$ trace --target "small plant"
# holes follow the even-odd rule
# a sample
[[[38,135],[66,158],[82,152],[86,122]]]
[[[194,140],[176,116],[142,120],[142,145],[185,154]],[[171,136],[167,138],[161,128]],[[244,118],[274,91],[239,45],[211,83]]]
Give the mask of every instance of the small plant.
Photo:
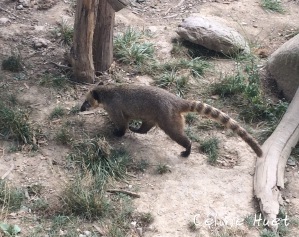
[[[283,13],[285,12],[283,8],[280,0],[261,0],[261,5],[264,9],[277,12],[279,13]]]
[[[73,106],[70,110],[70,114],[73,115],[78,114],[80,111],[80,105],[77,105]]]
[[[62,128],[56,133],[55,138],[56,142],[63,145],[69,145],[72,140],[72,138],[69,132],[66,128]]]
[[[140,65],[146,61],[144,60],[151,60],[153,59],[154,49],[153,44],[144,42],[144,33],[137,31],[133,30],[133,28],[128,28],[124,33],[117,36],[114,41],[114,54],[117,59],[121,62],[132,65]]]
[[[186,88],[187,90],[188,84],[188,78],[184,76],[178,76],[176,72],[174,71],[170,72],[167,72],[163,73],[160,77],[155,80],[156,85],[162,88],[169,89],[174,88],[175,91],[177,95],[182,97],[185,93]]]
[[[251,215],[246,216],[244,219],[244,223],[249,227],[254,227],[255,221],[255,216],[251,214]]]
[[[23,192],[21,190],[11,186],[4,181],[5,180],[0,180],[0,207],[1,205],[3,209],[7,209],[9,211],[15,211],[19,209],[25,197]]]
[[[57,89],[62,89],[66,87],[67,83],[67,78],[65,76],[50,74],[44,74],[42,78],[39,83],[40,85],[48,87],[50,86]]]
[[[46,201],[46,200],[39,198],[35,200],[33,200],[33,201],[29,206],[32,211],[37,212],[42,212],[48,209],[49,205]]]
[[[159,164],[156,169],[156,171],[157,173],[162,175],[163,174],[170,172],[171,172],[171,169],[168,165],[164,164]]]
[[[53,111],[51,112],[49,118],[51,119],[49,120],[56,119],[63,117],[65,115],[65,111],[62,107],[58,106],[59,107],[55,107]]]
[[[245,80],[245,76],[239,72],[235,75],[231,76],[227,76],[219,83],[215,83],[212,85],[212,89],[213,93],[221,96],[222,98],[227,97],[231,97],[237,94],[239,94],[243,93],[246,87]]]
[[[218,158],[219,152],[219,140],[217,138],[213,137],[208,139],[207,139],[202,142],[201,143],[200,147],[202,151],[208,155],[208,162],[211,164],[215,164]]]
[[[145,227],[148,226],[154,222],[154,218],[152,214],[149,212],[145,213],[142,213],[139,218],[139,223],[140,221],[141,226]]]
[[[55,36],[59,38],[61,43],[65,45],[71,46],[70,45],[72,44],[73,40],[74,30],[72,26],[65,20],[62,20],[62,21],[55,30],[54,32]]]
[[[278,237],[278,236],[275,232],[265,229],[261,232],[261,233],[260,237]]]
[[[12,138],[13,139],[17,140],[17,142],[21,142],[25,144],[33,144],[34,134],[34,132],[29,123],[27,114],[24,111],[16,109],[12,109],[6,106],[2,103],[0,101],[0,134],[4,137],[8,139]]]
[[[145,172],[145,171],[149,166],[150,165],[148,160],[142,159],[135,161],[130,168],[131,169],[134,171],[139,172]]]
[[[91,174],[87,173],[81,178],[77,177],[75,181],[71,184],[66,187],[61,196],[61,200],[63,204],[62,210],[64,214],[69,214],[73,215],[80,216],[89,220],[94,220],[104,216],[109,208],[109,204],[102,194],[102,191],[98,189],[94,182]]]
[[[191,141],[200,142],[200,140],[199,135],[197,130],[193,127],[188,126],[186,130],[185,128],[185,132],[188,137]]]
[[[185,115],[185,120],[186,124],[190,125],[194,125],[195,123],[199,121],[198,116],[198,114],[196,113],[190,112]]]
[[[23,64],[22,61],[21,55],[19,54],[12,53],[12,55],[8,57],[9,58],[3,60],[2,65],[2,69],[5,70],[13,72],[20,72],[24,70]]]
[[[108,177],[112,177],[116,179],[125,177],[127,166],[129,166],[131,159],[127,152],[123,150],[112,149],[108,142],[103,138],[97,138],[93,139],[87,139],[77,142],[72,145],[72,152],[69,154],[69,158],[79,166],[83,170],[89,170],[92,174],[97,176],[100,180],[104,182]]]

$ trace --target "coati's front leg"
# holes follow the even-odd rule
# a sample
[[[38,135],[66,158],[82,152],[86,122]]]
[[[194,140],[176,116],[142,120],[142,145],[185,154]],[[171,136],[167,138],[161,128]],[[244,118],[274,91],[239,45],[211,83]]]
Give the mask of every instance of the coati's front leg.
[[[115,130],[114,128],[113,134],[118,137],[122,137],[125,133],[128,127],[128,120],[121,111],[106,110],[111,120],[114,124],[115,126]]]
[[[133,127],[129,127],[129,129],[133,132],[142,134],[146,134],[151,128],[155,126],[155,123],[146,121],[142,121],[142,123],[140,127],[138,128]]]

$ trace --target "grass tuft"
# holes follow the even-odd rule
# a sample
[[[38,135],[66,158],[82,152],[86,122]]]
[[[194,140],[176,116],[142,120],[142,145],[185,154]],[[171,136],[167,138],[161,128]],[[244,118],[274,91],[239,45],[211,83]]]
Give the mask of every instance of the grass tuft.
[[[71,46],[73,41],[74,29],[66,20],[62,20],[62,22],[58,24],[58,26],[53,32],[55,37],[59,38],[61,44],[66,45]]]
[[[161,175],[166,173],[171,172],[171,170],[170,166],[169,166],[165,164],[158,164],[156,168],[156,172]]]
[[[207,139],[201,142],[200,148],[204,153],[208,155],[208,162],[211,164],[215,164],[218,158],[219,152],[219,140],[217,138],[213,137],[208,139]]]
[[[41,86],[50,87],[48,86],[58,89],[64,89],[66,86],[68,82],[66,77],[61,75],[47,74],[49,73],[45,74],[44,74],[39,83]]]
[[[16,188],[9,185],[6,181],[2,180],[0,180],[0,207],[1,205],[3,210],[14,211],[20,209],[21,205],[25,198],[25,196],[22,190]]]
[[[28,121],[28,116],[24,111],[17,109],[14,108],[12,109],[0,102],[0,136],[2,136],[7,139],[13,139],[17,141],[17,142],[21,142],[25,144],[33,144],[34,142],[34,132],[30,125]]]
[[[264,9],[280,13],[284,13],[286,11],[283,8],[280,0],[261,0],[261,5]]]
[[[49,118],[50,120],[55,119],[57,119],[63,117],[65,115],[65,111],[64,108],[63,108],[59,106],[57,108],[56,106],[50,114]]]
[[[101,190],[100,190],[95,186],[94,181],[91,174],[88,174],[82,177],[77,177],[75,181],[67,186],[61,196],[61,200],[63,204],[63,213],[66,214],[76,215],[89,220],[93,220],[105,216],[110,206],[108,202],[104,197]]]
[[[20,54],[16,54],[14,53],[6,59],[3,60],[2,65],[2,69],[5,70],[13,72],[20,72],[24,70],[22,59]]]
[[[128,28],[124,33],[117,36],[114,41],[114,56],[121,62],[126,64],[135,65],[139,65],[143,63],[147,60],[151,60],[153,59],[154,49],[153,44],[151,43],[144,42],[144,37],[145,37],[144,33],[137,31],[136,31],[132,28]]]
[[[74,162],[79,165],[82,170],[87,170],[91,171],[93,175],[95,175],[104,182],[108,177],[112,177],[116,179],[124,178],[126,173],[127,167],[130,163],[131,159],[127,152],[123,150],[112,149],[108,142],[103,138],[95,138],[93,139],[88,139],[77,142],[73,144],[72,148],[72,152],[69,154],[69,158]]]

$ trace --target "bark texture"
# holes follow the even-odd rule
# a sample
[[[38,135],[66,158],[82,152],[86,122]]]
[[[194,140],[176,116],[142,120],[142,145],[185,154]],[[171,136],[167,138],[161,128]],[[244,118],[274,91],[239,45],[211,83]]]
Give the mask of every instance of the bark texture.
[[[299,137],[299,88],[297,91],[293,99],[281,121],[270,137],[266,140],[262,147],[264,154],[262,158],[257,159],[254,180],[254,194],[258,199],[264,218],[269,221],[269,225],[274,229],[278,229],[274,222],[277,217],[279,210],[279,206],[282,200],[280,190],[284,188],[284,174],[287,161],[292,149],[298,143]]]

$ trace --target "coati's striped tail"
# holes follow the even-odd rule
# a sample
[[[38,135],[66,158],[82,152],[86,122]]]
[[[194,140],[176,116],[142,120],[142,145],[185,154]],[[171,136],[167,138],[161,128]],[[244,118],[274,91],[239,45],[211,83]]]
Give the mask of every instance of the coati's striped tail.
[[[233,119],[228,116],[228,115],[217,109],[207,104],[201,102],[193,101],[194,102],[190,102],[190,112],[197,112],[202,115],[204,115],[222,124],[226,127],[230,129],[241,137],[254,151],[257,155],[259,157],[263,156],[263,152],[260,146],[254,138],[243,128]]]

